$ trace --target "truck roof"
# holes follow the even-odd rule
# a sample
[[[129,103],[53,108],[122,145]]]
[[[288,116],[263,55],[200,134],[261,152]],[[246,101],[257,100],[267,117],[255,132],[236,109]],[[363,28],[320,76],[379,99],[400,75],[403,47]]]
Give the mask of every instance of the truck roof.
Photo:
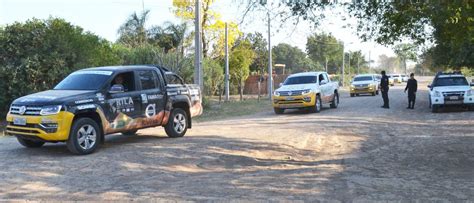
[[[140,69],[150,69],[159,68],[161,67],[150,65],[126,65],[122,66],[112,66],[94,67],[90,68],[82,69],[80,71],[84,70],[93,71],[122,71]]]
[[[300,73],[296,73],[289,76],[287,77],[291,77],[304,76],[318,76],[320,74],[327,73],[325,72],[304,72]]]

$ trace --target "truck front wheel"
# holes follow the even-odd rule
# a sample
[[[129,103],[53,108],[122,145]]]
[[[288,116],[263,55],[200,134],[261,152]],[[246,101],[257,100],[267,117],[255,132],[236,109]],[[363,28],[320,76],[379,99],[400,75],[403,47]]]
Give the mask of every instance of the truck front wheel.
[[[283,114],[285,109],[278,108],[274,107],[274,110],[275,114]]]
[[[187,122],[187,112],[180,108],[176,108],[174,109],[173,109],[168,122],[165,127],[165,129],[167,136],[173,138],[182,137],[184,136],[186,132],[188,127]]]
[[[92,119],[83,117],[78,119],[74,121],[69,137],[67,141],[67,147],[72,153],[82,155],[89,154],[95,151],[97,147],[99,139],[101,136],[101,132],[99,127],[97,123]]]

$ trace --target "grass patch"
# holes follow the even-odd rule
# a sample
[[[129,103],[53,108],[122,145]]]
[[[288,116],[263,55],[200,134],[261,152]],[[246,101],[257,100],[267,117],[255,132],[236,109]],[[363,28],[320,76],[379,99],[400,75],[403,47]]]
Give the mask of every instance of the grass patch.
[[[271,103],[267,98],[263,98],[259,101],[254,98],[249,98],[241,101],[232,100],[228,102],[223,102],[219,103],[216,99],[210,99],[208,107],[204,109],[203,114],[193,119],[195,121],[199,122],[215,120],[220,120],[233,117],[248,115],[250,115],[261,112],[270,111],[273,109]]]

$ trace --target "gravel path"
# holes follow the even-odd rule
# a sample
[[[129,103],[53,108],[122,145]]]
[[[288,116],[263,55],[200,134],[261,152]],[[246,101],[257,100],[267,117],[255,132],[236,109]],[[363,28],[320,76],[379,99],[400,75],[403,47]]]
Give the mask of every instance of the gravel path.
[[[138,136],[129,137],[118,135],[108,136],[106,144],[95,153],[87,156],[74,156],[69,154],[64,144],[48,144],[40,149],[25,149],[18,144],[14,138],[0,138],[0,200],[17,200],[21,199],[38,200],[169,200],[300,200],[309,201],[322,200],[349,201],[388,200],[405,201],[414,199],[425,200],[457,201],[474,199],[474,113],[452,108],[449,112],[433,114],[428,107],[426,89],[420,90],[415,110],[405,109],[407,101],[401,85],[390,90],[391,109],[381,109],[382,97],[365,96],[350,98],[345,92],[338,109],[324,108],[320,114],[311,114],[300,111],[293,111],[277,116],[271,112],[221,121],[196,123],[184,138],[168,139],[161,128],[142,130]]]

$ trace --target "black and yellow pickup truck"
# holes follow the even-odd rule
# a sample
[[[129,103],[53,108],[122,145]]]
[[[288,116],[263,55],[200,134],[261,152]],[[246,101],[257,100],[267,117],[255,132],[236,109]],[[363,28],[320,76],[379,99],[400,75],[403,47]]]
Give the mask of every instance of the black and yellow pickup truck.
[[[6,119],[8,123],[6,130],[7,135],[16,136],[19,142],[26,147],[41,147],[47,142],[66,142],[69,150],[76,154],[88,154],[94,152],[98,145],[105,141],[104,136],[108,134],[119,133],[126,135],[133,135],[140,129],[158,126],[163,126],[168,136],[173,138],[184,136],[188,128],[192,127],[191,118],[202,113],[200,86],[184,84],[182,78],[162,67],[142,65],[134,66],[114,66],[83,69],[72,73],[51,90],[40,92],[22,97],[13,101]]]

